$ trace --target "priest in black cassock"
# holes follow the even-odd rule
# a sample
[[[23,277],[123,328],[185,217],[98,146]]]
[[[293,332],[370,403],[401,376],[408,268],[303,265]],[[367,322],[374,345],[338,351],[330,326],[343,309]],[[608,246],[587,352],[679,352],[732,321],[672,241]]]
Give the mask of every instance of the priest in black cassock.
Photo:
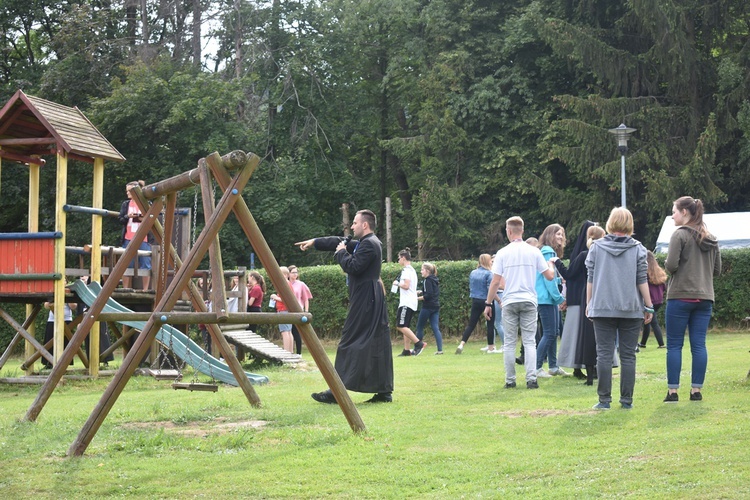
[[[366,402],[391,402],[393,387],[393,366],[391,340],[384,291],[380,278],[382,254],[381,242],[374,233],[376,226],[376,216],[371,210],[359,210],[355,216],[351,228],[354,239],[346,240],[336,236],[316,238],[296,243],[303,251],[313,247],[319,250],[335,251],[335,259],[348,276],[348,282],[350,303],[335,361],[335,368],[347,390],[376,394]],[[321,403],[337,403],[331,391],[327,390],[319,393],[313,393],[312,398]]]

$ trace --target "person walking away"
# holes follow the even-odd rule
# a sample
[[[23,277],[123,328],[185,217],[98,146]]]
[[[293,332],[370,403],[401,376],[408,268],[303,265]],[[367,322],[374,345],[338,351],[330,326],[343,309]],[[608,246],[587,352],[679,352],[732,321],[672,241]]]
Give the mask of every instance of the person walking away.
[[[648,276],[648,283],[651,300],[655,311],[653,320],[649,323],[644,325],[641,340],[637,347],[641,348],[645,348],[652,327],[659,348],[666,348],[658,321],[657,314],[663,304],[666,287],[667,275],[664,269],[660,266],[652,252],[648,250],[647,254]]]
[[[492,257],[488,254],[482,254],[479,256],[477,268],[470,273],[469,278],[469,295],[472,301],[468,325],[463,332],[461,341],[455,352],[457,354],[461,354],[467,342],[483,314],[488,291],[492,280],[492,273],[490,270],[492,263]],[[492,313],[491,317],[486,319],[487,342],[488,346],[487,353],[495,353],[496,348],[494,338],[495,334],[494,329],[494,298],[490,301]]]
[[[419,355],[426,345],[413,332],[410,327],[411,320],[418,307],[418,297],[416,288],[417,282],[417,277],[416,272],[411,265],[411,257],[410,250],[407,246],[405,249],[400,251],[398,255],[398,263],[403,268],[399,279],[394,281],[393,285],[399,293],[399,306],[397,312],[397,330],[403,335],[404,348],[402,352],[399,356],[404,356]],[[414,350],[409,349],[412,342],[414,345]]]
[[[442,335],[439,326],[439,315],[440,303],[439,298],[440,292],[436,266],[428,262],[424,262],[421,267],[421,274],[424,279],[423,284],[423,290],[421,294],[418,298],[423,302],[417,321],[417,337],[421,343],[424,337],[424,328],[428,319],[434,334],[437,348],[436,355],[443,355],[443,347]]]
[[[612,399],[612,368],[616,348],[619,341],[620,361],[620,403],[623,409],[632,409],[636,367],[636,346],[643,322],[651,322],[654,310],[648,290],[647,275],[646,250],[641,243],[632,238],[633,228],[632,214],[626,208],[619,207],[612,209],[606,225],[607,235],[593,243],[586,258],[587,276],[587,316],[593,320],[597,347],[598,402],[593,408],[599,410],[609,410]]]
[[[668,392],[663,402],[677,403],[685,333],[687,328],[689,338],[692,361],[690,401],[701,401],[708,358],[706,346],[706,336],[714,301],[713,277],[720,275],[722,262],[717,239],[708,231],[703,219],[704,209],[702,200],[684,196],[673,202],[672,217],[677,227],[670,240],[665,267],[670,276],[667,297],[666,315],[667,349],[666,363]]]
[[[313,297],[308,286],[299,279],[299,271],[297,267],[293,265],[289,267],[290,274],[289,279],[293,292],[303,311],[304,312],[309,312],[309,302]],[[301,335],[297,329],[296,325],[292,325],[292,334],[296,351],[296,353],[301,355],[302,345]]]
[[[503,287],[503,314],[504,342],[503,348],[505,371],[505,389],[516,388],[515,357],[515,349],[520,328],[525,354],[526,383],[527,389],[538,389],[536,373],[536,343],[535,339],[537,318],[537,301],[535,285],[538,273],[542,273],[547,280],[553,280],[555,276],[554,267],[544,259],[539,249],[524,242],[523,237],[524,223],[522,217],[514,216],[506,220],[506,234],[510,243],[497,252],[492,267],[493,276],[485,300],[484,316],[489,322],[493,315],[493,303],[499,289]]]
[[[310,239],[295,243],[303,251],[312,248],[335,251],[334,258],[348,276],[348,283],[350,304],[335,358],[335,368],[345,387],[351,391],[376,393],[366,402],[377,403],[391,402],[394,385],[391,339],[384,291],[380,276],[382,261],[382,245],[374,232],[376,228],[376,216],[371,210],[359,210],[355,216],[351,228],[354,239],[348,241],[336,236]],[[311,394],[314,400],[323,403],[337,403],[330,390]]]
[[[542,326],[542,338],[537,347],[537,356],[536,360],[537,378],[547,378],[557,375],[569,375],[563,369],[558,367],[557,360],[557,338],[560,322],[560,312],[558,306],[565,301],[559,290],[559,281],[557,277],[551,281],[547,280],[540,272],[537,276],[535,286],[537,295],[538,311]],[[550,224],[543,232],[539,239],[539,247],[546,262],[562,256],[566,238],[564,228],[558,224]],[[544,358],[548,359],[549,372],[544,370],[543,366]]]

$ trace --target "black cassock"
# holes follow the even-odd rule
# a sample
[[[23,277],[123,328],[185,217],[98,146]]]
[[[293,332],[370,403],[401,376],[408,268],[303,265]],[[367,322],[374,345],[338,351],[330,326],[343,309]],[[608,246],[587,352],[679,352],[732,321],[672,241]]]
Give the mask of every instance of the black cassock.
[[[353,240],[348,243],[346,251],[342,250],[335,254],[335,259],[348,276],[349,297],[350,303],[335,361],[335,368],[345,387],[349,390],[359,392],[381,393],[393,391],[393,366],[391,340],[385,298],[380,279],[382,252],[381,241],[371,232],[359,241]],[[343,239],[337,237],[324,237],[314,239],[314,247],[319,250],[334,250]]]

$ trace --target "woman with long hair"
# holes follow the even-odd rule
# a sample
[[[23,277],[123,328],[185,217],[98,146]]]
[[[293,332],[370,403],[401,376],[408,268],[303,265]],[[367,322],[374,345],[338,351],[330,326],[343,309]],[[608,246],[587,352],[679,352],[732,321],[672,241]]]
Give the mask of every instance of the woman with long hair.
[[[671,237],[665,267],[671,277],[668,285],[666,313],[667,349],[666,363],[668,392],[664,403],[677,403],[682,363],[682,352],[686,329],[688,330],[692,360],[690,401],[701,401],[707,363],[706,335],[714,300],[713,278],[721,273],[721,256],[716,238],[709,233],[703,220],[704,208],[700,199],[684,196],[673,202],[672,217],[677,228]]]
[[[667,275],[664,269],[660,266],[652,251],[647,251],[648,277],[648,282],[651,299],[655,310],[653,322],[644,325],[642,336],[639,344],[639,348],[645,348],[652,327],[659,348],[665,348],[662,332],[657,320],[657,314],[663,303],[666,289]]]
[[[443,354],[442,343],[442,335],[439,328],[440,292],[436,266],[429,262],[424,262],[421,267],[421,274],[424,279],[423,284],[423,290],[419,296],[419,300],[423,301],[417,322],[417,336],[420,341],[423,341],[424,335],[424,327],[429,319],[436,342],[437,350],[435,354],[439,355]]]
[[[289,266],[289,281],[292,288],[293,292],[304,312],[309,312],[309,300],[313,298],[309,288],[303,281],[299,280],[299,269],[295,265]],[[296,354],[301,354],[302,344],[301,336],[296,326],[297,325],[292,325],[292,334],[295,346]]]
[[[477,268],[470,273],[469,278],[469,291],[472,302],[469,320],[469,322],[462,335],[462,339],[455,353],[462,354],[465,345],[483,314],[486,306],[485,302],[493,276],[491,270],[492,255],[486,254],[482,254],[479,256]],[[486,320],[488,349],[487,353],[501,353],[503,349],[496,349],[494,338],[494,314],[495,309],[493,301],[491,318]]]
[[[537,378],[546,378],[556,375],[568,375],[557,363],[557,336],[561,319],[560,311],[558,306],[564,302],[564,298],[560,292],[560,279],[548,280],[539,272],[536,280],[537,308],[542,327],[542,337],[537,347],[537,358],[536,362]],[[540,236],[538,245],[546,261],[562,257],[566,239],[564,228],[558,224],[550,224]],[[548,372],[543,369],[544,359],[548,360]]]
[[[266,287],[264,279],[257,271],[250,271],[249,273],[247,286],[248,292],[247,312],[262,312],[262,306],[264,295],[266,291]],[[247,326],[249,330],[257,333],[257,325],[251,324]]]

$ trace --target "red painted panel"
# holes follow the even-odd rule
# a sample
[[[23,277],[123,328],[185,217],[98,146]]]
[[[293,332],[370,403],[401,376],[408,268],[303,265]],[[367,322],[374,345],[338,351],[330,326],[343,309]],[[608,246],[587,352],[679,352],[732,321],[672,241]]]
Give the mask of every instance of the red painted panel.
[[[18,240],[0,240],[0,274],[26,274],[49,273],[54,272],[54,239],[34,239],[28,240],[20,239]],[[53,292],[54,280],[16,281],[2,281],[0,283],[0,293],[8,294],[39,293]]]

